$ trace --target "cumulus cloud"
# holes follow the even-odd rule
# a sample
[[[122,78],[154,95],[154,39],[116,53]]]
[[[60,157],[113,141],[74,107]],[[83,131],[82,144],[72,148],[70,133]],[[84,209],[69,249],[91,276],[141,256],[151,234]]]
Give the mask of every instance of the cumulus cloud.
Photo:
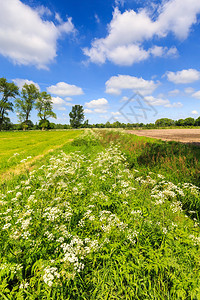
[[[149,53],[141,48],[137,45],[130,45],[126,46],[120,46],[112,50],[109,54],[109,59],[113,62],[118,65],[127,66],[132,65],[133,63],[141,61],[146,59],[149,57]]]
[[[166,74],[168,81],[172,82],[176,84],[185,84],[194,82],[198,80],[200,80],[200,72],[194,69],[187,69],[189,70],[184,70],[176,72],[167,72]]]
[[[169,103],[165,105],[165,107],[174,108],[179,108],[183,106],[184,105],[180,102],[175,102],[173,103]]]
[[[179,89],[175,89],[170,91],[167,93],[171,96],[175,96],[179,94],[180,92],[180,90]]]
[[[104,107],[108,105],[108,101],[104,98],[100,98],[100,99],[89,101],[91,102],[86,102],[85,105],[87,108],[93,108],[98,109],[103,107],[103,109],[105,109]]]
[[[82,88],[79,87],[75,85],[71,85],[67,83],[63,82],[60,82],[55,85],[53,85],[47,88],[47,91],[52,94],[55,95],[63,97],[78,95],[80,95],[84,94]]]
[[[175,103],[169,103],[171,102],[167,99],[159,98],[151,96],[145,96],[145,100],[150,104],[154,106],[161,106],[161,105],[165,107],[172,108],[177,108],[182,107],[182,103],[179,102]]]
[[[121,116],[121,113],[119,112],[112,112],[110,113],[114,116]]]
[[[161,38],[165,38],[171,31],[178,39],[184,39],[188,36],[191,26],[197,22],[197,16],[200,12],[200,4],[199,0],[171,0],[169,1],[163,1],[161,5],[158,9],[159,13],[158,17],[154,20],[147,8],[142,9],[137,12],[133,10],[126,11],[121,13],[118,7],[114,10],[112,19],[108,27],[108,35],[104,38],[94,39],[90,48],[84,48],[83,51],[86,56],[88,56],[91,62],[102,64],[107,60],[119,65],[131,65],[134,63],[147,59],[150,55],[159,56],[166,56],[177,55],[177,50],[174,46],[169,49],[162,47],[155,46],[150,49],[144,49],[143,44],[145,41],[153,39],[154,37]]]
[[[0,54],[10,59],[13,63],[23,65],[34,65],[39,68],[47,68],[47,65],[53,61],[57,54],[57,41],[63,33],[67,34],[75,32],[74,26],[70,17],[66,22],[62,21],[59,25],[55,25],[52,21],[46,21],[42,19],[41,15],[50,14],[49,10],[47,8],[41,7],[34,9],[23,3],[19,0],[8,0],[4,1],[1,1],[0,18]]]
[[[66,97],[65,100],[68,101],[72,101],[72,98],[70,97]]]
[[[194,109],[191,113],[194,115],[198,115],[199,113],[195,110]]]
[[[192,94],[192,98],[193,97],[197,99],[200,99],[200,90]]]
[[[105,113],[108,111],[104,108],[97,108],[93,110],[95,111],[93,112],[100,113]]]
[[[53,104],[58,105],[65,104],[65,102],[62,98],[58,97],[52,97],[52,100]]]
[[[186,94],[190,94],[194,93],[194,89],[191,87],[187,87],[189,88],[185,88],[184,90]]]
[[[200,4],[199,0],[172,0],[170,1],[164,1],[164,5],[160,8],[161,13],[160,14],[157,21],[156,21],[158,25],[158,35],[162,36],[166,36],[170,31],[177,37],[180,39],[186,39],[190,31],[191,26],[196,23],[197,23],[197,16],[200,12]]]
[[[129,100],[130,99],[126,96],[123,96],[121,100],[120,101],[120,102],[124,102]]]
[[[25,84],[29,84],[27,85],[34,84],[40,91],[40,89],[39,85],[31,80],[25,79],[21,79],[17,78],[12,80],[19,88],[21,90],[24,85]]]
[[[145,96],[145,100],[150,104],[154,106],[158,106],[165,105],[169,104],[169,100],[160,98],[158,98],[151,96]]]
[[[169,49],[166,47],[157,46],[153,46],[153,47],[149,49],[148,53],[150,53],[154,56],[157,57],[163,57],[163,56],[167,57],[174,56],[174,57],[178,55],[178,51],[176,47],[172,47]]]
[[[46,7],[42,5],[37,7],[35,8],[37,9],[35,9],[38,13],[40,16],[44,16],[44,15],[48,16],[52,16],[52,13],[49,8]]]
[[[112,76],[106,83],[106,93],[118,95],[120,95],[123,89],[130,89],[134,92],[138,92],[142,94],[143,95],[147,95],[152,93],[157,87],[159,83],[156,83],[152,80],[149,81],[142,78],[139,78],[128,75],[120,75],[116,76]]]
[[[94,112],[90,109],[86,109],[88,108],[84,109],[84,113],[86,114],[90,114]]]

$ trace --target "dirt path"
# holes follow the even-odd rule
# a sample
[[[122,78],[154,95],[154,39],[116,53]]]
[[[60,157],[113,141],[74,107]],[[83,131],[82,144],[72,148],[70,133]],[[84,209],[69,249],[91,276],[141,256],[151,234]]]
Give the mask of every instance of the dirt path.
[[[200,129],[155,129],[153,130],[129,130],[126,132],[139,136],[143,136],[155,138],[164,140],[165,141],[177,141],[185,143],[192,143],[200,145]]]

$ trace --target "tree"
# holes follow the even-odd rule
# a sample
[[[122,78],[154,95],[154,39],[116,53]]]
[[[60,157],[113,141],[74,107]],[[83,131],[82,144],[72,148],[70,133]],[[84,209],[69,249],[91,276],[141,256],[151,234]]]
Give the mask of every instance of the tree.
[[[162,118],[157,120],[156,119],[155,125],[159,127],[166,127],[175,125],[175,124],[174,120],[166,118]]]
[[[22,123],[23,124],[23,128],[25,131],[27,127],[28,129],[29,122],[29,118],[31,111],[33,108],[35,102],[38,98],[39,94],[39,91],[34,84],[29,84],[29,85],[25,83],[22,89],[21,95],[21,99],[19,98],[15,100],[15,104],[16,110],[18,113],[19,119]]]
[[[187,126],[194,126],[195,122],[195,119],[191,117],[189,117],[184,120],[184,125]]]
[[[184,126],[185,124],[184,123],[184,119],[180,119],[176,121],[175,120],[175,125],[178,126]]]
[[[19,89],[14,83],[10,83],[4,78],[0,78],[0,94],[2,94],[2,98],[0,101],[0,130],[2,130],[4,122],[5,122],[5,116],[8,115],[8,111],[13,111],[13,104],[10,100],[11,98],[15,98],[18,94],[19,96]]]
[[[51,117],[56,118],[56,114],[52,111],[53,107],[53,102],[50,94],[49,94],[45,92],[40,92],[35,106],[38,111],[38,116],[40,119],[39,125],[44,131],[44,129],[49,127],[49,123],[48,118]]]
[[[83,106],[79,105],[74,105],[76,106],[72,106],[72,110],[69,114],[70,120],[70,124],[73,128],[77,128],[80,127],[84,119],[84,111]]]
[[[198,117],[195,121],[195,126],[200,126],[200,117]]]

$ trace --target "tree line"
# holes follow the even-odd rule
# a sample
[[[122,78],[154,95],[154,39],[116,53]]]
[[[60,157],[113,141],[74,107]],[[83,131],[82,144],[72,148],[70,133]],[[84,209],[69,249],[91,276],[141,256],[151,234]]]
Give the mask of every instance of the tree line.
[[[7,82],[6,78],[0,78],[0,92],[1,96],[0,105],[0,130],[12,129],[12,125],[8,116],[9,111],[13,112],[16,111],[21,127],[25,130],[33,126],[33,124],[30,118],[31,111],[35,108],[38,112],[39,122],[39,126],[44,130],[48,126],[49,122],[48,118],[51,117],[56,118],[56,115],[53,111],[53,102],[50,94],[46,92],[40,92],[38,88],[33,84],[24,84],[20,93],[19,87],[12,82]]]
[[[200,126],[200,116],[196,119],[189,117],[185,119],[174,120],[167,118],[162,118],[157,120],[153,123],[143,124],[145,123],[122,123],[118,121],[111,123],[110,122],[93,124],[89,124],[88,120],[84,121],[84,109],[82,105],[78,105],[72,106],[72,110],[69,114],[70,120],[70,125],[66,124],[56,124],[47,120],[51,117],[56,118],[56,115],[53,111],[53,103],[51,95],[46,92],[40,92],[38,88],[33,84],[27,84],[25,83],[20,93],[19,88],[14,82],[9,82],[4,78],[0,78],[0,93],[1,97],[0,102],[0,130],[15,130],[38,129],[59,129],[82,128],[150,128],[175,127],[187,127]],[[8,111],[16,111],[19,120],[19,124],[12,124],[8,116]],[[30,118],[31,112],[34,108],[38,111],[39,123],[34,125]]]

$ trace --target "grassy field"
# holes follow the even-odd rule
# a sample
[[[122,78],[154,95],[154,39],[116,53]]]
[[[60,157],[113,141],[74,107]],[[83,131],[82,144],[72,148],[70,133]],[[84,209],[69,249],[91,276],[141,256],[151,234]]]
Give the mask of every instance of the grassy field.
[[[38,299],[60,300],[73,299],[117,299],[200,299],[200,266],[199,262],[200,246],[200,226],[199,222],[200,202],[199,186],[194,184],[199,176],[199,148],[193,148],[175,143],[167,143],[151,139],[142,138],[111,131],[87,132],[78,137],[71,143],[67,143],[61,148],[50,153],[38,164],[38,168],[28,173],[21,174],[5,184],[0,185],[0,229],[0,299]],[[181,173],[186,169],[186,177]]]
[[[35,158],[41,157],[53,149],[60,147],[71,140],[79,135],[82,132],[80,131],[67,130],[69,131],[36,131],[14,132],[0,132],[0,177],[6,170],[14,168],[15,166],[22,167],[23,163],[35,161]]]

